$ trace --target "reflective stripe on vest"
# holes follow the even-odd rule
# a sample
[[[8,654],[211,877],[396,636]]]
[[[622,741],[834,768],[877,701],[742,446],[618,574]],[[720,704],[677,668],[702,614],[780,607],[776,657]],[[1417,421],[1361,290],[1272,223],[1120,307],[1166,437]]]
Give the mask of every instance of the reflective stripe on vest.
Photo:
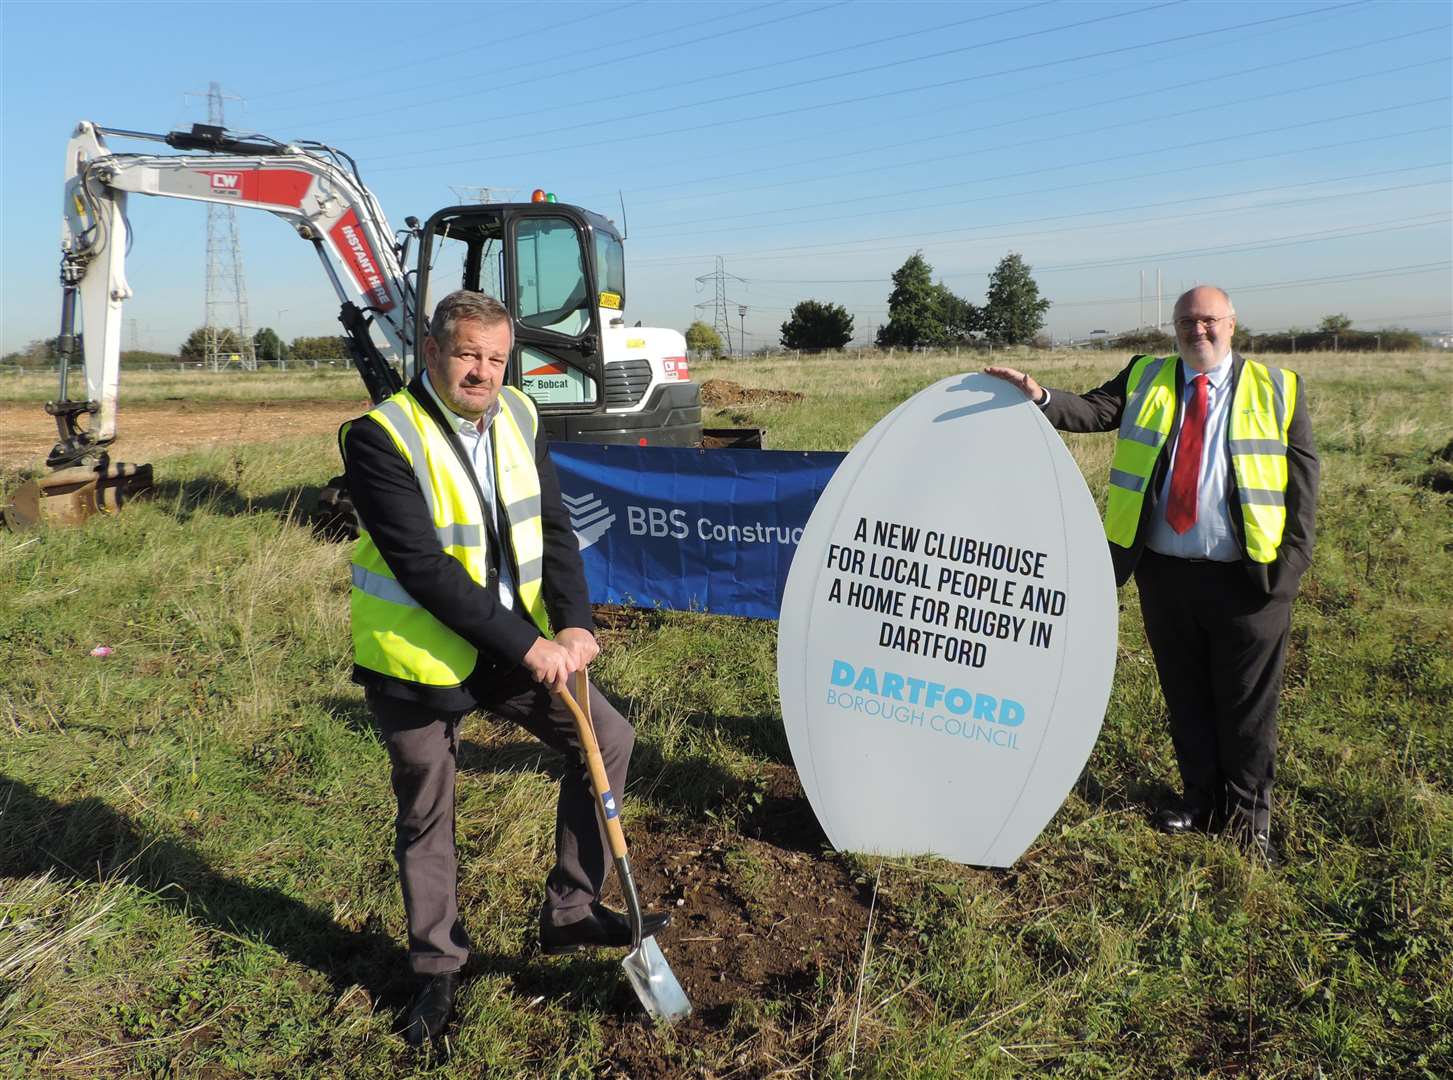
[[[1297,391],[1296,373],[1246,360],[1237,384],[1228,424],[1228,445],[1243,518],[1244,550],[1252,562],[1274,562],[1284,532],[1288,433]],[[1132,365],[1128,381],[1130,387],[1111,466],[1105,521],[1107,539],[1127,549],[1135,543],[1146,492],[1154,467],[1173,427],[1176,410],[1176,378],[1179,356],[1140,358]]]
[[[407,681],[441,687],[459,685],[477,665],[478,650],[430,614],[398,582],[366,530],[354,548],[350,598],[355,662],[361,667]],[[446,432],[406,389],[379,404],[365,419],[380,424],[412,470],[427,507],[436,536],[445,553],[459,561],[477,584],[489,587],[488,531],[473,477],[454,449],[452,434]],[[519,566],[518,589],[523,606],[542,633],[549,634],[541,587],[543,543],[538,474],[534,465],[534,444],[538,421],[533,404],[521,391],[505,386],[500,393],[501,408],[490,428],[495,460],[495,487]]]
[[[1287,450],[1290,421],[1295,408],[1298,383],[1296,373],[1247,360],[1241,373],[1228,424],[1228,443],[1242,511],[1246,553],[1254,563],[1274,562],[1284,533],[1286,518],[1285,496],[1288,482]]]
[[[1142,356],[1132,365],[1127,385],[1128,392],[1112,461],[1105,516],[1106,533],[1109,541],[1127,549],[1133,546],[1150,477],[1173,424],[1176,409],[1175,390],[1176,357]]]

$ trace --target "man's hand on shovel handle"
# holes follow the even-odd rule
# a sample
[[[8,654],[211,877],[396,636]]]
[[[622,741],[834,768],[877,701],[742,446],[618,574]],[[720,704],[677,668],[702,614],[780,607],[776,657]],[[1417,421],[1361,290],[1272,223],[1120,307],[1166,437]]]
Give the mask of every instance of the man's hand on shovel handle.
[[[551,640],[541,637],[535,641],[523,659],[523,663],[535,680],[554,692],[567,687],[570,675],[579,670],[571,650]]]
[[[556,634],[555,641],[571,653],[575,671],[583,670],[595,659],[599,652],[599,645],[591,632],[582,628],[568,627],[561,630]]]

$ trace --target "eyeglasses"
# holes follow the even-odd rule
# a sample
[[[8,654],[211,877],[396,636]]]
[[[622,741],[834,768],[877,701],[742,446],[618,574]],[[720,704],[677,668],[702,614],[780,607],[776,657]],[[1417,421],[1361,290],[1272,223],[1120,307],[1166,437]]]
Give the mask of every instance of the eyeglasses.
[[[1204,325],[1207,330],[1211,330],[1223,321],[1233,318],[1232,314],[1210,317],[1182,317],[1175,319],[1175,326],[1179,329],[1185,331],[1192,331],[1199,325]]]

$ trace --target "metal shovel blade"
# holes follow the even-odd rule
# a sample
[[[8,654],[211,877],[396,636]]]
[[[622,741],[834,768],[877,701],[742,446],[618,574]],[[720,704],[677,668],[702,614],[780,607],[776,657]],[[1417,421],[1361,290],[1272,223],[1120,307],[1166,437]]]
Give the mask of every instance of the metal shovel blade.
[[[639,999],[653,1020],[673,1023],[691,1014],[691,1005],[654,937],[644,937],[637,948],[628,953],[622,962],[626,974]]]

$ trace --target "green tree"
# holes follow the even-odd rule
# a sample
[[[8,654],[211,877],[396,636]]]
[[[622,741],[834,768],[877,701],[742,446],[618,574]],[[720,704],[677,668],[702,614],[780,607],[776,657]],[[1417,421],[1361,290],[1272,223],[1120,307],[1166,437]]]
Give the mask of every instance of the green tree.
[[[840,305],[812,300],[804,300],[795,306],[789,319],[781,325],[781,343],[785,348],[810,351],[842,349],[853,337],[854,318]]]
[[[201,361],[206,358],[206,327],[198,327],[191,332],[179,349],[179,356],[186,360]],[[239,352],[239,340],[235,331],[229,328],[216,330],[219,351],[224,355]]]
[[[932,268],[919,251],[909,257],[892,276],[893,288],[888,299],[889,322],[878,330],[876,344],[881,348],[905,348],[930,347],[940,344],[942,337],[942,325],[939,311],[940,297],[932,280]]]
[[[984,327],[984,310],[955,294],[940,282],[935,287],[937,294],[939,316],[942,327],[941,344],[952,345],[966,344],[972,340],[974,335],[982,331]]]
[[[1320,332],[1335,334],[1343,333],[1351,329],[1352,319],[1344,314],[1330,314],[1324,317],[1318,328]]]
[[[258,361],[275,364],[285,362],[288,358],[288,347],[271,327],[265,327],[258,330],[254,336],[254,351]]]
[[[23,367],[45,367],[54,364],[57,358],[57,338],[34,339],[21,349],[7,354],[0,358],[3,362]],[[73,362],[79,358],[79,339],[77,340],[77,352],[73,357]]]
[[[991,341],[1003,344],[1017,344],[1031,341],[1044,324],[1044,316],[1051,305],[1050,301],[1040,298],[1038,287],[1020,253],[1010,252],[999,263],[991,276],[986,301],[984,328]]]
[[[296,337],[289,347],[289,359],[299,361],[348,359],[351,355],[346,339],[341,336]]]
[[[719,356],[722,350],[723,344],[721,337],[713,327],[701,321],[694,321],[685,332],[685,336],[687,347],[690,351],[701,353],[708,353],[714,356]]]
[[[891,276],[894,287],[889,297],[889,322],[879,330],[876,343],[879,347],[932,348],[966,342],[983,329],[983,310],[955,294],[943,282],[933,283],[931,266],[918,251]]]

